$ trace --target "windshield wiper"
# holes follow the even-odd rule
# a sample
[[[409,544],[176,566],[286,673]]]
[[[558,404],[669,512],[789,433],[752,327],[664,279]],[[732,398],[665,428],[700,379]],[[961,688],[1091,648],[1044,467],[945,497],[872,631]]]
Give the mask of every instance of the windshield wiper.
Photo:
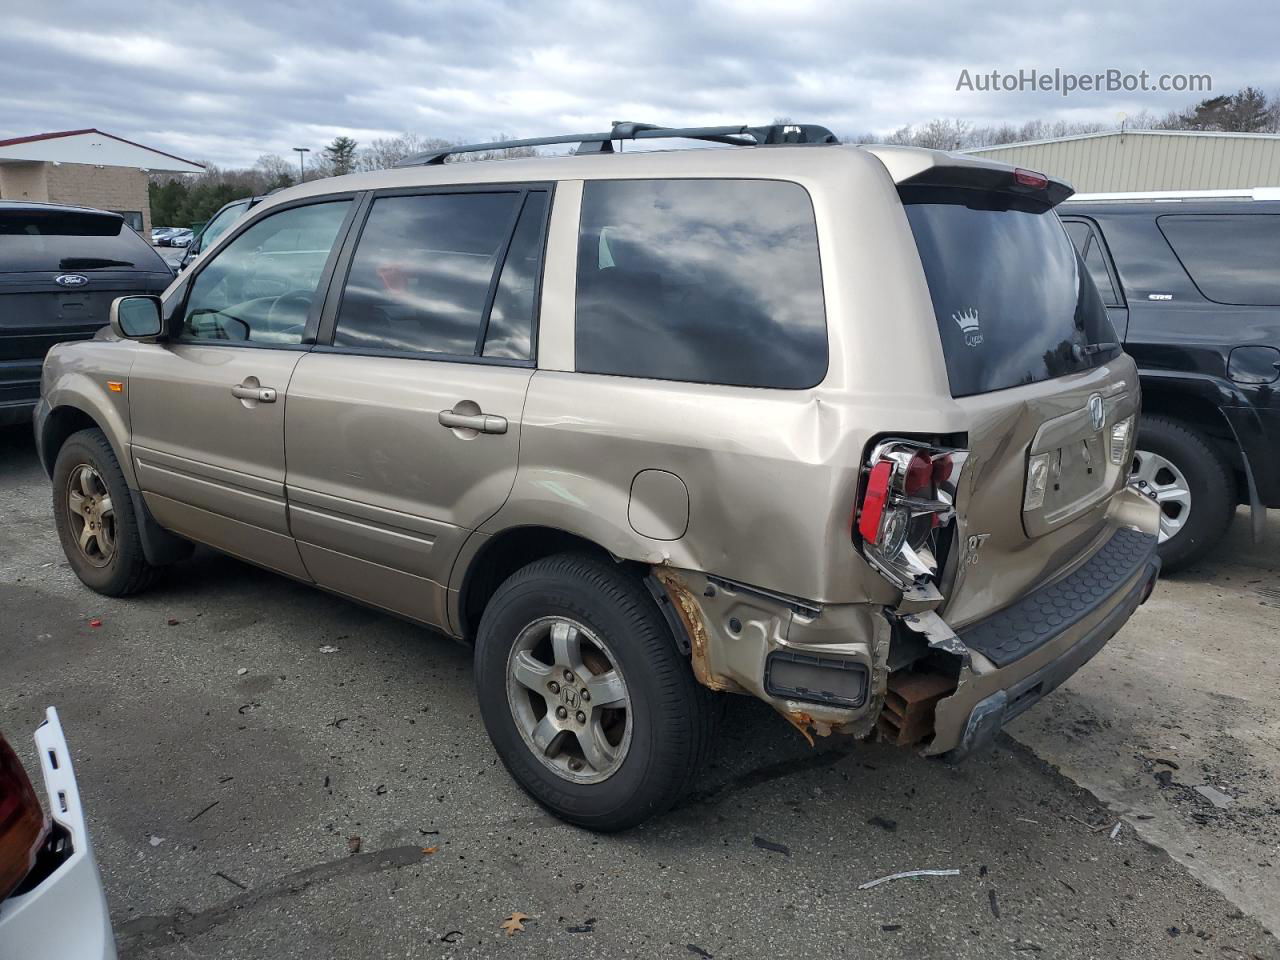
[[[105,258],[85,257],[68,257],[60,260],[58,268],[63,270],[90,269],[114,267],[133,267],[137,265],[132,262]]]

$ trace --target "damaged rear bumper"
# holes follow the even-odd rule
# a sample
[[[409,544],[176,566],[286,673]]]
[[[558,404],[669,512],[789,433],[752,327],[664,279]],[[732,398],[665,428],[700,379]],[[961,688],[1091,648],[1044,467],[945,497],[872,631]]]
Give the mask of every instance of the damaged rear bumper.
[[[1032,706],[1070,677],[1114,636],[1152,592],[1161,565],[1155,550],[1157,537],[1151,536],[1147,553],[1130,576],[1093,611],[1034,652],[1003,668],[962,679],[958,692],[938,703],[935,713],[935,736],[925,752],[956,762],[989,745],[1005,724]]]

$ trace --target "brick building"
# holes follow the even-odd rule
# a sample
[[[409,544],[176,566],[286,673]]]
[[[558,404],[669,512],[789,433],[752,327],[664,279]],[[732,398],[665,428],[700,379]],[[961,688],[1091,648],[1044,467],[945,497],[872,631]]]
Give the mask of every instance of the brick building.
[[[147,236],[151,226],[148,193],[148,173],[153,172],[199,173],[204,169],[200,164],[93,129],[48,133],[0,141],[0,199],[37,201],[80,205],[118,212],[136,229]]]

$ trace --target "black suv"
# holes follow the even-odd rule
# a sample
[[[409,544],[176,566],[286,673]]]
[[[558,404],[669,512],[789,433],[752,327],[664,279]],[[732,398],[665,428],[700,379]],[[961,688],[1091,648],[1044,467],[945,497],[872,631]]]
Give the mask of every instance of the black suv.
[[[1280,505],[1280,204],[1280,191],[1083,195],[1058,208],[1065,226],[1108,306],[1113,324],[1138,365],[1144,395],[1134,463],[1134,475],[1150,484],[1162,507],[1160,550],[1167,571],[1185,566],[1203,555],[1225,532],[1239,503],[1251,505],[1255,539],[1262,534],[1266,508]]]
[[[40,203],[0,201],[0,426],[29,420],[39,397],[41,370],[45,353],[58,341],[90,338],[108,322],[112,299],[127,294],[160,294],[170,283],[174,274],[152,247],[129,226],[121,215],[88,208]]]

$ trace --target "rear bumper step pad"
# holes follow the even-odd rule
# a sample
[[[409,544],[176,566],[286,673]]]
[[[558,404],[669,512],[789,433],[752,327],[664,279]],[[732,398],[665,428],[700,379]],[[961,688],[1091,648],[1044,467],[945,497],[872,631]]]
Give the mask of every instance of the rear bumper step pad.
[[[1032,593],[1011,606],[957,633],[967,647],[980,653],[1002,668],[1033,652],[1087,617],[1110,599],[1118,588],[1152,557],[1156,536],[1122,528],[1081,567],[1069,575]]]

